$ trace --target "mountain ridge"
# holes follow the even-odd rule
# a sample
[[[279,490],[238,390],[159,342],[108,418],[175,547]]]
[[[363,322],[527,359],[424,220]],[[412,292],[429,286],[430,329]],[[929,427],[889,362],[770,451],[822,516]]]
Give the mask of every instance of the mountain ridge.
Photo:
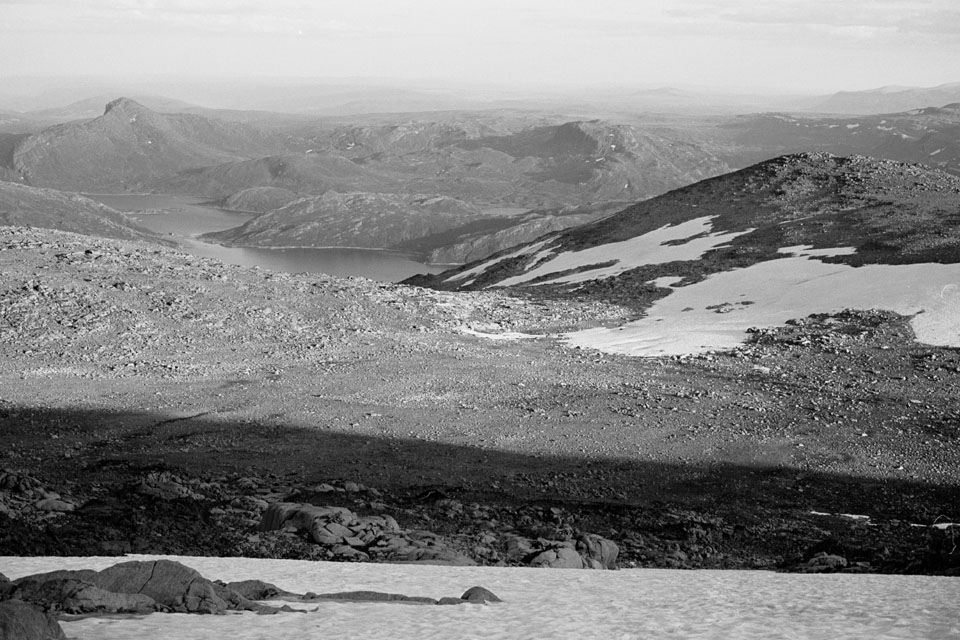
[[[54,125],[19,142],[13,152],[12,167],[22,181],[30,185],[76,191],[127,191],[140,188],[151,181],[196,166],[216,164],[269,153],[282,147],[277,139],[246,125],[225,122],[194,115],[157,113],[128,98],[119,98],[107,104],[102,115],[91,120]]]

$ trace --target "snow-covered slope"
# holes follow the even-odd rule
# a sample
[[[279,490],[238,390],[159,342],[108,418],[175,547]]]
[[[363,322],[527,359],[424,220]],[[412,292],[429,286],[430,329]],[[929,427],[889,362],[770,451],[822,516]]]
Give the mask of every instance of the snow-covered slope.
[[[523,288],[547,296],[592,296],[614,301],[644,312],[642,319],[625,326],[568,335],[571,344],[633,355],[681,354],[729,348],[745,340],[747,328],[779,325],[790,319],[851,308],[888,310],[911,316],[919,340],[932,344],[960,347],[960,178],[922,166],[862,157],[839,158],[828,154],[803,154],[782,157],[645,201],[601,221],[542,237],[538,241],[459,269],[421,280],[421,284],[454,289]]]

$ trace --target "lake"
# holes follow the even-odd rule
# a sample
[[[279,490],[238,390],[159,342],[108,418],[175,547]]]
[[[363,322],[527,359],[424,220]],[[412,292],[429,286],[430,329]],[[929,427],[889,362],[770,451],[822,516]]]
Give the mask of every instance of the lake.
[[[356,276],[385,281],[396,282],[420,273],[438,273],[444,270],[443,266],[423,264],[410,254],[380,250],[344,248],[290,248],[286,249],[241,247],[227,247],[201,241],[196,236],[209,232],[223,230],[241,225],[254,217],[250,214],[224,211],[216,208],[195,197],[157,194],[83,194],[89,198],[123,212],[140,225],[152,231],[175,239],[183,250],[198,256],[218,259],[224,262],[245,266],[257,266],[276,271],[323,273],[342,277]]]

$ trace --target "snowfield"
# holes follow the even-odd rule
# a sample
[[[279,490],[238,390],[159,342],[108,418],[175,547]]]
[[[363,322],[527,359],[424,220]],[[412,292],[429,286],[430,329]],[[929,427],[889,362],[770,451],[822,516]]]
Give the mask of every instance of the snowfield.
[[[143,638],[154,640],[244,640],[302,638],[407,638],[421,640],[432,638],[610,638],[623,640],[647,638],[786,639],[960,639],[960,578],[872,575],[804,575],[741,571],[686,571],[630,569],[613,572],[508,568],[358,564],[230,558],[168,557],[199,570],[207,578],[228,581],[259,578],[291,591],[316,593],[355,590],[373,590],[435,597],[458,596],[472,585],[486,586],[505,601],[500,604],[445,606],[334,602],[293,606],[309,612],[259,616],[247,612],[216,616],[165,614],[82,619],[61,623],[70,638],[105,640]],[[0,571],[11,578],[62,568],[102,569],[123,560],[116,558],[40,558],[0,557]],[[160,556],[130,556],[134,559],[152,559]]]
[[[802,247],[792,247],[793,256],[764,262],[742,269],[712,275],[697,284],[674,288],[671,294],[653,304],[644,318],[612,329],[600,328],[565,334],[565,339],[569,345],[634,356],[686,355],[732,349],[745,341],[749,327],[772,327],[782,325],[789,319],[850,309],[882,309],[913,317],[911,325],[919,342],[932,345],[960,347],[960,264],[868,265],[856,268],[841,264],[823,263],[817,256],[849,252],[849,248],[810,251]]]

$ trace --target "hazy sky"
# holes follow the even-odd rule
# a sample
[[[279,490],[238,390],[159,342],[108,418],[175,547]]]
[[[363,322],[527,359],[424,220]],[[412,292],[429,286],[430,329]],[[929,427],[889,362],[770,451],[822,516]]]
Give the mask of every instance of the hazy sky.
[[[0,77],[29,75],[184,76],[266,76],[448,78],[474,82],[653,85],[659,84],[785,88],[821,92],[895,84],[925,86],[960,81],[960,0],[235,0],[0,0]]]

